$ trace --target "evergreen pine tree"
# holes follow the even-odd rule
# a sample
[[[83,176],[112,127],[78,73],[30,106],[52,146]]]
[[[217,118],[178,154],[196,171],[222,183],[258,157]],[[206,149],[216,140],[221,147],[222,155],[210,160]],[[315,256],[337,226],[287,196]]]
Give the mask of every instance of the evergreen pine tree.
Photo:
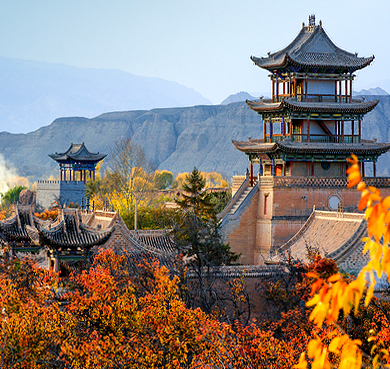
[[[193,212],[197,217],[204,219],[209,219],[216,216],[211,198],[205,190],[206,180],[195,166],[193,170],[189,175],[186,176],[186,180],[183,184],[183,188],[184,192],[181,199],[175,199],[176,203],[184,210]]]

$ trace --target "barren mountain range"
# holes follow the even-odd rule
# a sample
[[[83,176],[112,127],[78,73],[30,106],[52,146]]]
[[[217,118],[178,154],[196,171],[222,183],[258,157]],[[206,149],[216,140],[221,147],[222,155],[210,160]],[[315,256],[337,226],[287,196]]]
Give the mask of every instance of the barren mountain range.
[[[229,178],[234,174],[244,174],[248,165],[247,156],[236,150],[231,141],[262,137],[262,125],[260,116],[255,113],[242,101],[225,105],[208,105],[180,108],[170,108],[107,113],[90,119],[77,117],[59,118],[49,125],[27,134],[0,133],[0,153],[6,161],[17,169],[19,175],[27,177],[31,180],[47,178],[58,173],[57,165],[48,155],[55,152],[65,152],[71,143],[85,143],[89,151],[108,153],[115,140],[128,136],[144,147],[148,156],[158,168],[169,170],[175,173],[192,170],[194,165],[203,171],[218,171]],[[366,96],[366,100],[379,99],[380,103],[373,111],[366,115],[363,121],[363,138],[375,138],[380,142],[390,142],[390,96],[371,96]],[[379,160],[378,175],[390,175],[390,154],[385,154]],[[368,165],[367,175],[370,175],[370,169]]]

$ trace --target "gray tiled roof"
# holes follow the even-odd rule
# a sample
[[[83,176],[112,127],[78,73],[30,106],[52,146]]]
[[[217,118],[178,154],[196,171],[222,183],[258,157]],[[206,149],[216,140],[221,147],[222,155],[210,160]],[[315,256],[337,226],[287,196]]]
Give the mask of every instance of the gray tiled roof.
[[[293,70],[316,68],[321,68],[334,69],[338,71],[351,72],[363,68],[372,62],[375,56],[365,57],[358,57],[357,54],[351,53],[337,47],[331,40],[326,33],[321,24],[317,25],[303,27],[294,40],[286,48],[274,53],[269,53],[268,57],[257,57],[251,56],[251,60],[260,67],[272,71],[275,69],[282,69],[290,65]]]
[[[86,248],[101,244],[107,240],[113,231],[113,228],[108,228],[101,231],[93,229],[85,225],[81,222],[81,218],[77,209],[62,209],[59,216],[59,223],[53,227],[48,227],[38,226],[38,229],[45,245],[49,246],[49,248],[68,248],[73,249],[82,248]]]
[[[360,243],[366,229],[366,223],[364,219],[364,214],[321,211],[315,210],[301,229],[285,244],[281,246],[280,251],[284,251],[289,252],[292,258],[304,262],[308,262],[308,247],[318,250],[323,255],[330,257],[339,262],[343,259]],[[279,255],[276,259],[280,259]]]
[[[352,152],[356,154],[363,153],[384,153],[390,150],[390,143],[378,143],[373,140],[363,140],[359,143],[340,143],[318,142],[293,142],[290,138],[282,141],[278,141],[274,143],[262,143],[257,140],[241,141],[233,141],[233,143],[237,149],[246,153],[271,153],[280,150],[284,152],[318,153],[328,152],[337,153],[344,153],[348,155]]]
[[[62,153],[57,153],[48,155],[53,159],[58,162],[62,162],[67,161],[70,159],[74,161],[90,161],[97,162],[103,159],[107,154],[93,153],[89,152],[85,146],[84,143],[80,144],[75,144],[71,143],[71,145],[66,152]]]
[[[264,100],[256,101],[246,101],[249,107],[256,112],[277,111],[281,111],[285,110],[290,111],[298,111],[314,113],[320,112],[335,113],[346,113],[365,114],[374,109],[379,102],[379,100],[367,101],[354,101],[349,103],[329,102],[299,102],[294,98],[286,98],[279,102],[275,103],[270,103]]]
[[[32,210],[32,206],[30,205],[25,206],[21,205],[17,205],[16,209],[16,213],[14,217],[5,220],[0,222],[0,230],[2,233],[5,240],[9,242],[25,242],[30,240],[28,233],[26,231],[26,226],[35,227],[37,220],[34,216]]]

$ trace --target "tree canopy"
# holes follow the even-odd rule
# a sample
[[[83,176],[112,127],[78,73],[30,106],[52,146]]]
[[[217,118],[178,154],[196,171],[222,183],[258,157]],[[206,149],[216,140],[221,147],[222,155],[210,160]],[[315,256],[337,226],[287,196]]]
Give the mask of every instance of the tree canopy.
[[[181,200],[180,198],[175,200],[176,202],[183,210],[190,211],[196,215],[199,218],[209,219],[215,215],[210,197],[205,190],[206,180],[195,166],[193,170],[188,176],[187,174],[185,180],[182,185],[183,191]]]
[[[1,202],[3,205],[7,205],[16,204],[19,198],[20,194],[22,190],[27,189],[27,187],[20,185],[12,188],[3,194],[1,194]]]

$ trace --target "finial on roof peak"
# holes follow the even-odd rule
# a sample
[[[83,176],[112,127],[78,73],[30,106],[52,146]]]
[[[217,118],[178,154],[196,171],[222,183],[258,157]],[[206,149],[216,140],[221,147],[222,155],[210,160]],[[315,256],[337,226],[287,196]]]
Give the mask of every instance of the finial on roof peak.
[[[309,22],[308,24],[309,28],[314,28],[315,24],[315,16],[316,15],[312,14],[310,15],[309,16]]]

